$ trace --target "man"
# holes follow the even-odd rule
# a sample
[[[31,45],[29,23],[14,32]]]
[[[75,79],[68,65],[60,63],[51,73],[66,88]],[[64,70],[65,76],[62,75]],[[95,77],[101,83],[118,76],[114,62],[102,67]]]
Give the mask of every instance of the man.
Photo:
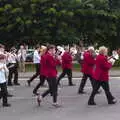
[[[38,100],[37,98],[39,106],[40,104],[40,103],[44,97],[48,95],[48,94],[52,94],[53,100],[53,106],[58,107],[59,106],[57,102],[57,78],[56,80],[57,75],[57,71],[56,66],[60,64],[60,61],[56,58],[55,54],[56,50],[55,52],[55,46],[51,45],[49,47],[48,45],[48,50],[45,60],[46,58],[46,62],[47,74],[47,78],[49,79],[47,79],[49,87],[49,89],[44,92],[41,96],[38,96]]]
[[[68,76],[69,84],[68,82],[69,86],[73,86],[74,84],[72,82],[72,57],[69,51],[69,48],[67,47],[66,46],[65,51],[62,57],[62,67],[63,71],[59,77],[58,78],[58,83],[56,84],[60,84],[60,80],[66,75]]]
[[[36,72],[27,82],[29,87],[31,83],[36,77],[40,76],[40,71],[39,73],[40,69],[40,61],[41,59],[39,51],[40,53],[40,47],[41,46],[37,45],[34,52],[33,59],[33,63],[35,64]]]
[[[83,90],[87,80],[89,77],[92,86],[93,88],[93,83],[92,74],[94,67],[95,63],[94,48],[95,47],[90,46],[87,51],[84,52],[83,57],[82,67],[81,72],[82,70],[83,75],[80,85],[78,92],[78,94],[84,94],[85,92]]]
[[[8,82],[8,86],[12,86],[13,84],[12,83],[12,79],[14,73],[14,82],[13,80],[15,86],[16,85],[20,85],[20,83],[18,83],[18,57],[16,53],[16,51],[17,51],[15,47],[13,47],[10,49],[10,53],[8,59],[8,65],[7,65],[9,69]]]
[[[21,72],[25,72],[25,66],[26,54],[26,50],[24,46],[22,45],[21,44],[19,51],[18,50],[19,63],[20,70]]]

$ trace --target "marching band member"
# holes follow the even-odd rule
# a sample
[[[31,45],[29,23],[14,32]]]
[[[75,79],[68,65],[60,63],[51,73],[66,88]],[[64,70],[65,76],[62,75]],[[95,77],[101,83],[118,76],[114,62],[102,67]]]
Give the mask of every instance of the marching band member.
[[[33,63],[35,64],[36,72],[27,82],[29,87],[31,83],[36,77],[40,76],[39,72],[40,70],[40,62],[41,58],[40,53],[40,47],[41,46],[37,45],[34,52],[33,59]]]
[[[60,84],[60,80],[66,75],[68,76],[69,84],[68,82],[69,86],[73,86],[74,85],[72,81],[72,56],[71,55],[68,47],[66,47],[65,50],[64,54],[62,56],[62,67],[63,71],[62,72],[58,78],[58,86]]]
[[[95,47],[90,46],[88,49],[88,51],[85,51],[83,55],[83,59],[81,71],[82,71],[83,75],[81,82],[79,87],[78,94],[84,94],[85,92],[83,90],[87,80],[89,77],[92,86],[93,88],[93,83],[92,74],[94,67],[95,63],[94,48]]]
[[[95,81],[94,80],[93,90],[88,101],[88,105],[96,105],[95,101],[94,103],[94,98],[99,88],[102,87],[104,89],[106,97],[107,97],[108,104],[115,104],[116,102],[115,98],[112,95],[110,91],[109,84],[109,77],[108,73],[115,61],[116,60],[112,58],[108,60],[107,53],[108,55],[108,49],[105,47],[103,46],[99,48],[99,54],[96,58],[96,64],[95,64],[96,66],[93,73],[93,78]]]
[[[8,86],[12,86],[13,84],[12,83],[12,78],[14,73],[14,85],[20,85],[20,83],[18,83],[18,57],[16,53],[16,51],[17,51],[15,47],[13,47],[10,49],[10,53],[8,59],[8,63],[10,63],[6,66],[9,68],[8,83]]]
[[[47,75],[47,78],[49,79],[47,79],[49,87],[49,89],[45,91],[42,95],[39,96],[39,94],[37,99],[39,106],[40,104],[40,103],[44,97],[48,95],[50,93],[52,94],[53,100],[53,106],[58,107],[59,107],[59,104],[57,102],[57,78],[56,80],[57,75],[57,71],[56,66],[60,64],[60,62],[56,57],[55,52],[56,54],[55,47],[56,46],[50,45],[48,47],[48,51],[45,58],[46,60]]]
[[[4,54],[0,54],[0,89],[1,87],[0,96],[0,100],[2,98],[3,103],[3,107],[9,107],[12,105],[8,104],[8,99],[7,98],[8,94],[6,82],[6,75],[9,71],[7,68],[6,64],[5,63],[6,56]]]
[[[47,72],[46,61],[47,47],[45,46],[41,46],[42,49],[41,54],[41,59],[40,63],[41,61],[40,72],[40,81],[34,89],[33,92],[33,94],[38,95],[37,91],[39,88],[39,87],[43,85],[45,81],[46,78],[47,80]]]

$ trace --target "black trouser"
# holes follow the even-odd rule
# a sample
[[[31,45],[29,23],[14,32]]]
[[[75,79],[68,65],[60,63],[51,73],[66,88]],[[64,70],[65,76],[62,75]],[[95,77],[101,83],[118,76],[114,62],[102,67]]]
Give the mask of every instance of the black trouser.
[[[63,71],[58,78],[57,84],[59,84],[60,80],[67,74],[69,82],[69,86],[70,85],[74,84],[72,82],[72,70],[70,69],[63,69]]]
[[[108,103],[112,102],[112,101],[114,98],[111,93],[110,90],[109,86],[109,82],[107,81],[95,81],[97,80],[94,81],[93,90],[90,96],[89,101],[90,102],[94,102],[94,98],[96,94],[100,87],[102,87],[104,89],[108,102]]]
[[[45,79],[47,79],[46,76],[40,75],[40,81],[34,89],[33,92],[36,93],[37,91],[40,87],[40,86],[44,85]]]
[[[42,95],[43,98],[49,94],[49,93],[52,94],[53,98],[53,101],[54,103],[57,102],[57,82],[56,77],[52,77],[54,78],[49,78],[47,79],[49,87],[49,89],[45,91]]]
[[[84,89],[87,79],[89,78],[91,83],[93,89],[93,87],[94,81],[91,76],[92,75],[84,74],[83,75],[79,88],[78,92],[82,92]]]
[[[40,76],[40,63],[36,63],[35,65],[36,71],[34,75],[30,78],[29,82],[31,82],[38,76]]]
[[[18,83],[18,67],[15,66],[10,68],[9,69],[8,82],[8,84],[12,84],[12,79],[14,73],[14,82],[15,84]]]
[[[3,102],[3,104],[7,104],[7,87],[6,83],[1,83],[0,86],[1,89],[0,94],[0,98],[2,98]]]

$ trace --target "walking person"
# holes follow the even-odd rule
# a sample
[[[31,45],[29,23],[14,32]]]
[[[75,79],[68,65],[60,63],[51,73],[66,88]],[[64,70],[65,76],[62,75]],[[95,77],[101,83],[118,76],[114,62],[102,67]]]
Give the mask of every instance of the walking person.
[[[29,86],[30,86],[32,81],[37,77],[40,76],[40,62],[41,58],[40,53],[40,47],[41,46],[37,45],[34,52],[33,58],[33,62],[35,66],[36,71],[34,75],[27,81],[28,85]]]
[[[13,85],[12,80],[14,74],[14,82],[13,80],[14,84],[15,85],[19,86],[21,84],[19,83],[18,82],[18,57],[16,53],[17,51],[15,47],[13,47],[10,49],[10,53],[8,59],[8,63],[7,67],[9,68],[8,83],[8,86],[12,86]]]
[[[71,56],[68,46],[67,48],[66,46],[65,51],[62,56],[62,67],[63,71],[62,72],[58,78],[58,80],[57,84],[59,85],[60,84],[60,80],[66,75],[68,76],[68,82],[69,80],[68,84],[69,86],[73,86],[74,85],[72,81],[72,54]]]
[[[1,87],[0,96],[0,100],[2,97],[3,104],[2,102],[3,107],[10,107],[11,106],[8,102],[7,96],[8,94],[6,82],[6,74],[9,72],[6,66],[5,61],[4,61],[6,56],[2,54],[0,54],[0,89]]]
[[[49,47],[48,45],[48,51],[46,55],[46,61],[47,65],[46,63],[47,73],[47,78],[49,79],[47,79],[49,87],[48,90],[46,90],[43,94],[39,96],[39,94],[37,99],[38,101],[39,106],[40,104],[40,103],[44,97],[45,97],[49,94],[52,94],[53,99],[53,103],[52,105],[56,107],[60,106],[59,105],[57,102],[57,78],[56,80],[57,75],[57,71],[56,66],[60,64],[60,61],[56,58],[55,54],[56,50],[55,52],[55,47],[54,45],[50,45]]]
[[[95,59],[94,52],[95,54],[94,49],[94,47],[90,46],[87,51],[85,51],[83,55],[83,59],[82,66],[81,65],[82,69],[81,70],[83,74],[83,76],[78,90],[78,94],[84,94],[85,93],[84,90],[85,85],[88,78],[89,78],[92,86],[93,88],[93,82],[94,82],[92,78],[92,74],[94,67],[95,63]]]
[[[115,59],[113,58],[109,60],[108,59],[108,49],[105,47],[103,46],[99,48],[99,54],[96,59],[96,64],[94,65],[96,65],[95,69],[93,73],[93,77],[95,81],[94,83],[92,92],[88,101],[88,105],[96,105],[95,101],[94,103],[94,98],[96,94],[100,87],[102,87],[104,89],[105,93],[108,103],[109,104],[115,104],[117,102],[113,96],[110,91],[109,84],[109,71],[114,63],[115,61]]]
[[[46,61],[47,47],[45,46],[41,46],[42,50],[41,48],[41,61],[40,62],[41,64],[39,72],[40,70],[39,74],[40,72],[40,81],[36,86],[33,91],[33,94],[38,95],[37,90],[41,87],[39,86],[43,86],[45,81],[46,79],[47,81],[47,70],[48,72],[46,65],[47,64]]]

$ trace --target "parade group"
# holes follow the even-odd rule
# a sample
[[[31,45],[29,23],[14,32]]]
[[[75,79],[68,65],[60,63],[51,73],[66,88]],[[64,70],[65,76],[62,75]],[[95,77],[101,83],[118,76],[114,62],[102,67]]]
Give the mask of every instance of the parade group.
[[[92,88],[92,91],[88,101],[88,105],[96,105],[95,101],[94,100],[95,95],[100,93],[101,92],[98,88],[102,87],[105,93],[108,103],[109,104],[114,104],[117,102],[114,96],[111,94],[109,86],[109,71],[112,67],[114,65],[115,61],[119,59],[119,51],[115,50],[112,52],[111,56],[108,56],[108,50],[109,49],[104,46],[100,46],[98,50],[95,50],[93,46],[90,46],[86,49],[77,49],[73,47],[66,46],[64,47],[52,45],[50,45],[50,44],[46,46],[42,45],[36,45],[33,56],[33,62],[35,66],[36,70],[35,74],[28,80],[26,80],[26,82],[30,87],[32,81],[37,77],[41,78],[39,82],[33,90],[33,94],[37,97],[37,102],[39,106],[45,97],[49,94],[50,94],[53,99],[53,101],[52,105],[56,107],[60,106],[57,101],[58,91],[58,86],[62,85],[61,84],[60,81],[66,74],[68,77],[68,85],[70,86],[74,86],[72,79],[73,60],[77,60],[81,66],[81,71],[83,74],[82,78],[80,81],[80,85],[78,89],[78,94],[85,94],[84,88],[87,80],[88,79],[90,80]],[[26,51],[23,45],[21,45],[19,50],[18,50],[14,47],[11,48],[10,51],[6,51],[4,44],[0,44],[0,87],[1,89],[0,94],[0,98],[3,102],[2,103],[3,107],[8,107],[12,105],[8,103],[8,97],[10,97],[13,95],[10,95],[7,89],[7,86],[20,85],[18,81],[18,77],[19,69],[19,67],[21,71],[25,72],[25,67]],[[47,81],[48,85],[48,89],[43,92],[44,93],[39,93],[38,91],[39,87],[44,85],[45,81]],[[57,66],[61,66],[62,70],[62,72],[58,77],[57,70]],[[13,77],[14,74],[14,79]]]

